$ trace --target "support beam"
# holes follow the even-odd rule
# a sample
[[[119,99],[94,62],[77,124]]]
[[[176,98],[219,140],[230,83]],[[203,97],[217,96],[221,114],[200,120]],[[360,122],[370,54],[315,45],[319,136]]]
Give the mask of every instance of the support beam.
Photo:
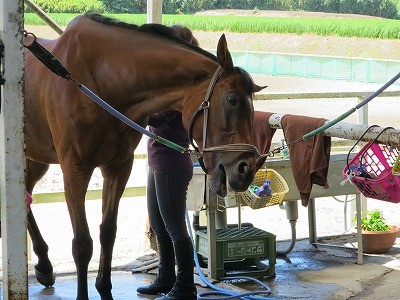
[[[0,185],[2,244],[3,299],[12,300],[28,299],[27,235],[26,231],[27,213],[25,198],[25,169],[24,136],[24,63],[23,36],[23,0],[1,0],[0,5],[0,38],[4,45],[4,59],[2,63],[2,70],[4,74],[5,84],[1,88],[0,137]]]
[[[147,23],[157,23],[161,24],[162,22],[162,0],[147,0]]]
[[[56,32],[60,35],[63,33],[63,29],[55,22],[38,6],[33,2],[30,0],[25,0],[25,3],[30,10],[35,13],[47,24]]]
[[[367,130],[369,126],[365,124],[353,124],[344,122],[340,122],[327,129],[324,131],[324,135],[333,137],[337,137],[350,140],[358,140],[363,133]],[[400,146],[400,130],[396,129],[387,129],[376,141],[376,142],[384,144],[391,146]],[[285,114],[274,114],[269,118],[269,123],[272,128],[278,129],[282,129],[281,120]],[[378,126],[370,129],[367,134],[363,137],[362,141],[367,141],[365,142],[373,141],[378,134],[384,129]]]
[[[357,222],[350,220],[350,224],[353,225],[355,224],[353,223],[360,224],[362,223],[357,223],[358,221],[359,214],[364,217],[366,216],[367,206],[368,205],[367,198],[363,194],[359,194],[356,201],[351,202],[351,217],[355,212],[357,215]],[[368,125],[369,121],[368,115],[369,117],[368,109],[369,105],[367,104],[362,107],[358,110],[357,111],[357,123],[360,124],[364,125]],[[365,97],[358,97],[358,104],[363,102],[361,101],[363,101]],[[361,150],[362,146],[358,145],[356,149],[357,153]],[[361,236],[361,232],[358,232],[359,236]],[[362,243],[359,247],[363,248],[362,247]],[[379,133],[376,133],[376,137],[377,135]],[[357,226],[357,230],[358,228],[360,226]],[[362,242],[362,238],[361,241]]]
[[[369,126],[364,124],[355,124],[340,122],[334,126],[325,130],[324,133],[325,135],[333,137],[337,137],[352,140],[358,140],[363,133],[367,130]],[[391,146],[400,146],[400,140],[399,138],[400,130],[396,129],[388,129],[375,141],[377,142]],[[371,128],[361,141],[369,142],[373,141],[376,137],[384,128],[379,126],[377,127]]]
[[[207,207],[207,224],[208,254],[208,278],[213,279],[218,279],[217,268],[217,252],[216,233],[217,225],[216,221],[217,209],[218,198],[217,194],[208,188],[207,191],[206,203]],[[208,177],[205,184],[207,187],[209,186]]]

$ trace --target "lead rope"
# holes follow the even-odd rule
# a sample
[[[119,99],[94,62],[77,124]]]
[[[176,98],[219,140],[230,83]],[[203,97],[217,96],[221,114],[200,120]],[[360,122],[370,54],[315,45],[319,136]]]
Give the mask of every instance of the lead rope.
[[[355,106],[339,116],[333,120],[327,122],[320,127],[304,135],[296,140],[289,143],[287,145],[288,148],[299,142],[306,140],[320,133],[336,124],[346,118],[353,113],[358,109],[362,107],[381,94],[385,90],[400,78],[400,71],[392,78],[382,86],[376,91],[367,97],[361,102]],[[280,151],[284,149],[283,145],[270,151],[265,154],[261,155],[261,157],[273,157],[276,153],[280,153]]]
[[[274,157],[276,153],[277,154],[279,153],[286,147],[290,149],[290,147],[295,145],[296,144],[305,140],[304,137],[301,137],[291,142],[286,144],[286,146],[283,145],[279,147],[276,147],[275,149],[268,152],[262,155],[259,156],[261,157]]]

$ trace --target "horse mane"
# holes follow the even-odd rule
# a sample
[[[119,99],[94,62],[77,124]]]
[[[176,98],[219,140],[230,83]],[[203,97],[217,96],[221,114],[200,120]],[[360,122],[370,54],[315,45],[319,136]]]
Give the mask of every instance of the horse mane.
[[[184,45],[205,56],[217,62],[217,57],[211,53],[182,39],[176,36],[174,29],[165,25],[154,23],[139,25],[127,23],[114,18],[109,17],[99,14],[91,12],[86,12],[85,16],[94,21],[105,25],[114,26],[131,30],[134,30],[147,33],[156,35],[179,43]]]
[[[153,23],[138,25],[124,22],[114,18],[109,17],[99,14],[91,12],[86,12],[85,16],[94,21],[106,25],[120,27],[125,29],[134,30],[147,33],[152,34],[180,43],[209,58],[217,62],[217,57],[211,53],[178,37],[176,36],[176,32],[173,28],[161,24]],[[254,82],[250,74],[245,70],[239,67],[235,67],[235,70],[239,72],[245,80],[246,84],[245,90],[249,93],[253,93],[253,86]]]

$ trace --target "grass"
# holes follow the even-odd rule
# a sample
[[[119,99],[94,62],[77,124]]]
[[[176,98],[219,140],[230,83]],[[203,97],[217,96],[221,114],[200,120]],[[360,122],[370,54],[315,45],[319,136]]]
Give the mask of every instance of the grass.
[[[332,35],[344,37],[354,37],[384,39],[400,39],[400,20],[378,19],[333,18],[280,18],[245,16],[234,16],[230,15],[222,16],[175,15],[163,15],[163,24],[168,25],[179,24],[184,25],[193,30],[206,31],[226,31],[244,33],[266,33],[315,34],[325,36]],[[142,14],[135,15],[131,14],[115,14],[110,16],[126,22],[140,25],[146,23],[146,15]],[[49,14],[51,18],[61,26],[66,26],[77,14]],[[25,23],[31,25],[44,25],[44,23],[37,15],[30,13],[25,13]]]

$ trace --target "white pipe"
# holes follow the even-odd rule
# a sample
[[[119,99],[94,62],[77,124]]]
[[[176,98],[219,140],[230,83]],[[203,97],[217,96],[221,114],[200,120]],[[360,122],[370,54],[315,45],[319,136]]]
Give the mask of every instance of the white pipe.
[[[157,23],[161,24],[162,22],[162,0],[147,0],[147,23]]]
[[[351,140],[358,140],[363,133],[368,129],[369,125],[357,124],[353,124],[344,122],[340,122],[327,129],[324,131],[324,135],[333,137],[337,137],[346,139]],[[377,142],[391,146],[400,146],[400,130],[396,129],[388,129],[376,140]],[[272,128],[278,129],[282,129],[281,121],[285,114],[274,114],[269,118],[269,123]],[[370,129],[367,134],[363,137],[362,141],[366,141],[368,142],[374,140],[377,135],[384,129],[378,126]]]

